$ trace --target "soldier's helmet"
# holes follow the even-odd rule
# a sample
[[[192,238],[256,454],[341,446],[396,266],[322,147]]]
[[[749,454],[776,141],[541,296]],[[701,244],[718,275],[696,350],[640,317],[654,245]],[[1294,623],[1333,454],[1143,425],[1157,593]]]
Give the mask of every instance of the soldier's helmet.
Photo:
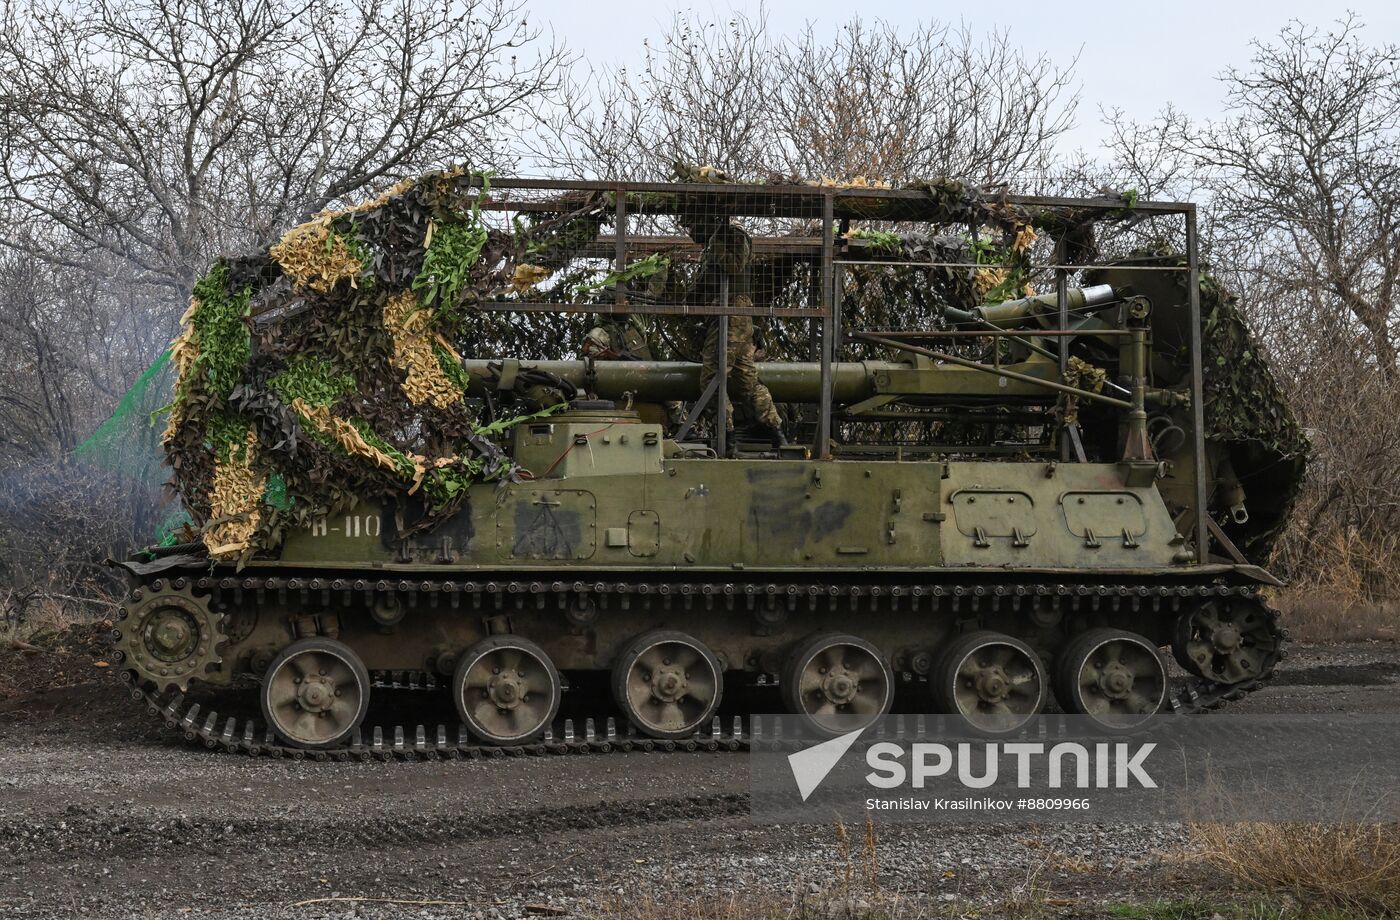
[[[611,336],[608,331],[601,327],[592,327],[584,337],[581,350],[584,355],[597,358],[602,357],[614,352]]]

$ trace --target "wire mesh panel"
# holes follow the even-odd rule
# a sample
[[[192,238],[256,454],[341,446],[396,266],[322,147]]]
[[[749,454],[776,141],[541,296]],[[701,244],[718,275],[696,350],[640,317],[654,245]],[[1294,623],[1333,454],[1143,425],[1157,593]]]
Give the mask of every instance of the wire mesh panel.
[[[822,315],[825,302],[810,266],[821,260],[823,190],[799,188],[786,190],[723,184],[682,184],[654,187],[513,180],[496,183],[482,202],[483,221],[494,230],[528,238],[512,276],[513,284],[479,303],[482,310],[649,314],[742,315],[809,317]],[[721,303],[721,279],[729,281],[729,302]]]

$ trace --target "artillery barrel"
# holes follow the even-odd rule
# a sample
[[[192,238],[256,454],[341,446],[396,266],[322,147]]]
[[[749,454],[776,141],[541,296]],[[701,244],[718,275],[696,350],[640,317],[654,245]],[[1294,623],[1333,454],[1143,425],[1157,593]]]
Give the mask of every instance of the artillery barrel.
[[[617,400],[629,392],[638,399],[647,401],[694,400],[701,395],[701,365],[697,363],[652,361],[594,361],[595,377],[590,386],[600,398]],[[760,379],[778,402],[815,402],[820,399],[820,365],[816,363],[767,362],[757,364]],[[836,403],[847,404],[866,399],[877,392],[875,378],[880,372],[910,371],[910,365],[894,362],[865,361],[832,363],[833,398]],[[581,388],[585,387],[586,364],[581,360],[520,361],[520,369],[536,369],[556,376]],[[487,364],[500,362],[483,360],[464,360],[462,365],[472,379],[469,395],[479,396],[495,387]]]
[[[1002,328],[1014,328],[1024,325],[1035,317],[1056,313],[1058,309],[1058,297],[1051,293],[972,308],[969,318]],[[1082,288],[1068,288],[1067,293],[1067,309],[1074,311],[1110,303],[1117,299],[1117,294],[1110,285],[1095,285]]]

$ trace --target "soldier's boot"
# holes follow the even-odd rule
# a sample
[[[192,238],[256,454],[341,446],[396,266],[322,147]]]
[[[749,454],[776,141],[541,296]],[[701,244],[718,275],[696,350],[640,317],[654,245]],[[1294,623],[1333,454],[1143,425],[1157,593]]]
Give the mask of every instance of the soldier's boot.
[[[773,449],[777,450],[787,445],[787,442],[781,429],[778,425],[770,424],[762,424],[755,427],[755,431],[763,437],[768,439]]]

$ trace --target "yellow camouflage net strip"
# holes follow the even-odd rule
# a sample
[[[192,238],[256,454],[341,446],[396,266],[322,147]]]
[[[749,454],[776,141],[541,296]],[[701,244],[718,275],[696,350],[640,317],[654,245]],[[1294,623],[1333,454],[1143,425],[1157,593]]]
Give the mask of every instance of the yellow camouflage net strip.
[[[373,210],[380,207],[413,188],[416,183],[415,178],[406,178],[399,181],[374,198],[355,204],[333,210],[324,210],[315,216],[319,219],[330,219],[341,216]]]
[[[433,328],[433,314],[428,310],[419,308],[417,296],[413,291],[405,291],[388,298],[383,309],[383,321],[393,343],[392,365],[406,374],[403,389],[411,403],[416,406],[426,403],[445,409],[459,402],[463,397],[462,391],[453,384],[441,367],[432,346],[440,338]]]
[[[980,301],[990,292],[1004,285],[1011,276],[1008,268],[989,266],[975,270],[973,283],[975,297]],[[1018,257],[1024,255],[1039,237],[1031,225],[1024,224],[1019,226],[1010,246],[1010,253]],[[1034,296],[1035,288],[1028,281],[1020,286],[1021,296]]]
[[[249,428],[243,450],[233,449],[227,459],[217,459],[210,494],[210,523],[204,530],[202,538],[212,558],[225,558],[240,555],[250,549],[250,542],[261,522],[261,504],[266,485],[266,476],[253,470],[258,444],[256,433]]]
[[[1105,369],[1094,365],[1075,356],[1070,356],[1063,382],[1069,386],[1095,393],[1101,392],[1107,379],[1107,373]],[[1067,426],[1078,422],[1078,397],[1066,395],[1066,404],[1063,421]]]
[[[1027,251],[1039,236],[1030,224],[1020,225],[1011,247],[1013,253],[1019,255]]]
[[[522,294],[530,290],[550,276],[551,270],[545,267],[526,263],[521,263],[515,267],[510,284],[511,293]]]
[[[340,235],[332,233],[329,216],[322,216],[293,228],[267,251],[297,287],[323,293],[331,291],[340,281],[348,279],[352,288],[356,287],[356,277],[364,268],[363,262]]]
[[[192,297],[189,306],[180,321],[181,331],[173,341],[170,348],[170,360],[174,369],[177,389],[188,378],[199,353],[197,336],[193,318],[200,306],[199,298]],[[184,400],[176,399],[171,407],[166,427],[161,438],[162,444],[169,444],[185,419]]]
[[[974,275],[973,284],[974,294],[980,303],[987,293],[1003,284],[1008,279],[1008,271],[1004,268],[996,267],[978,268]]]
[[[886,180],[861,175],[846,179],[840,179],[823,175],[818,180],[808,180],[805,184],[816,187],[847,188],[861,188],[888,189],[893,186]]]
[[[394,473],[403,473],[396,458],[368,442],[357,428],[350,422],[332,414],[329,407],[310,405],[300,398],[295,398],[291,407],[317,431],[335,441],[347,454],[368,459],[381,468]],[[427,462],[424,457],[410,453],[403,454],[413,466],[414,473],[409,495],[417,491],[427,470]]]
[[[358,203],[334,209],[323,210],[315,216],[319,219],[328,219],[374,210],[401,196],[416,186],[418,179],[410,177],[400,180],[374,198]],[[463,165],[459,164],[448,169],[443,170],[436,174],[445,179],[456,178],[467,174],[467,168]]]

